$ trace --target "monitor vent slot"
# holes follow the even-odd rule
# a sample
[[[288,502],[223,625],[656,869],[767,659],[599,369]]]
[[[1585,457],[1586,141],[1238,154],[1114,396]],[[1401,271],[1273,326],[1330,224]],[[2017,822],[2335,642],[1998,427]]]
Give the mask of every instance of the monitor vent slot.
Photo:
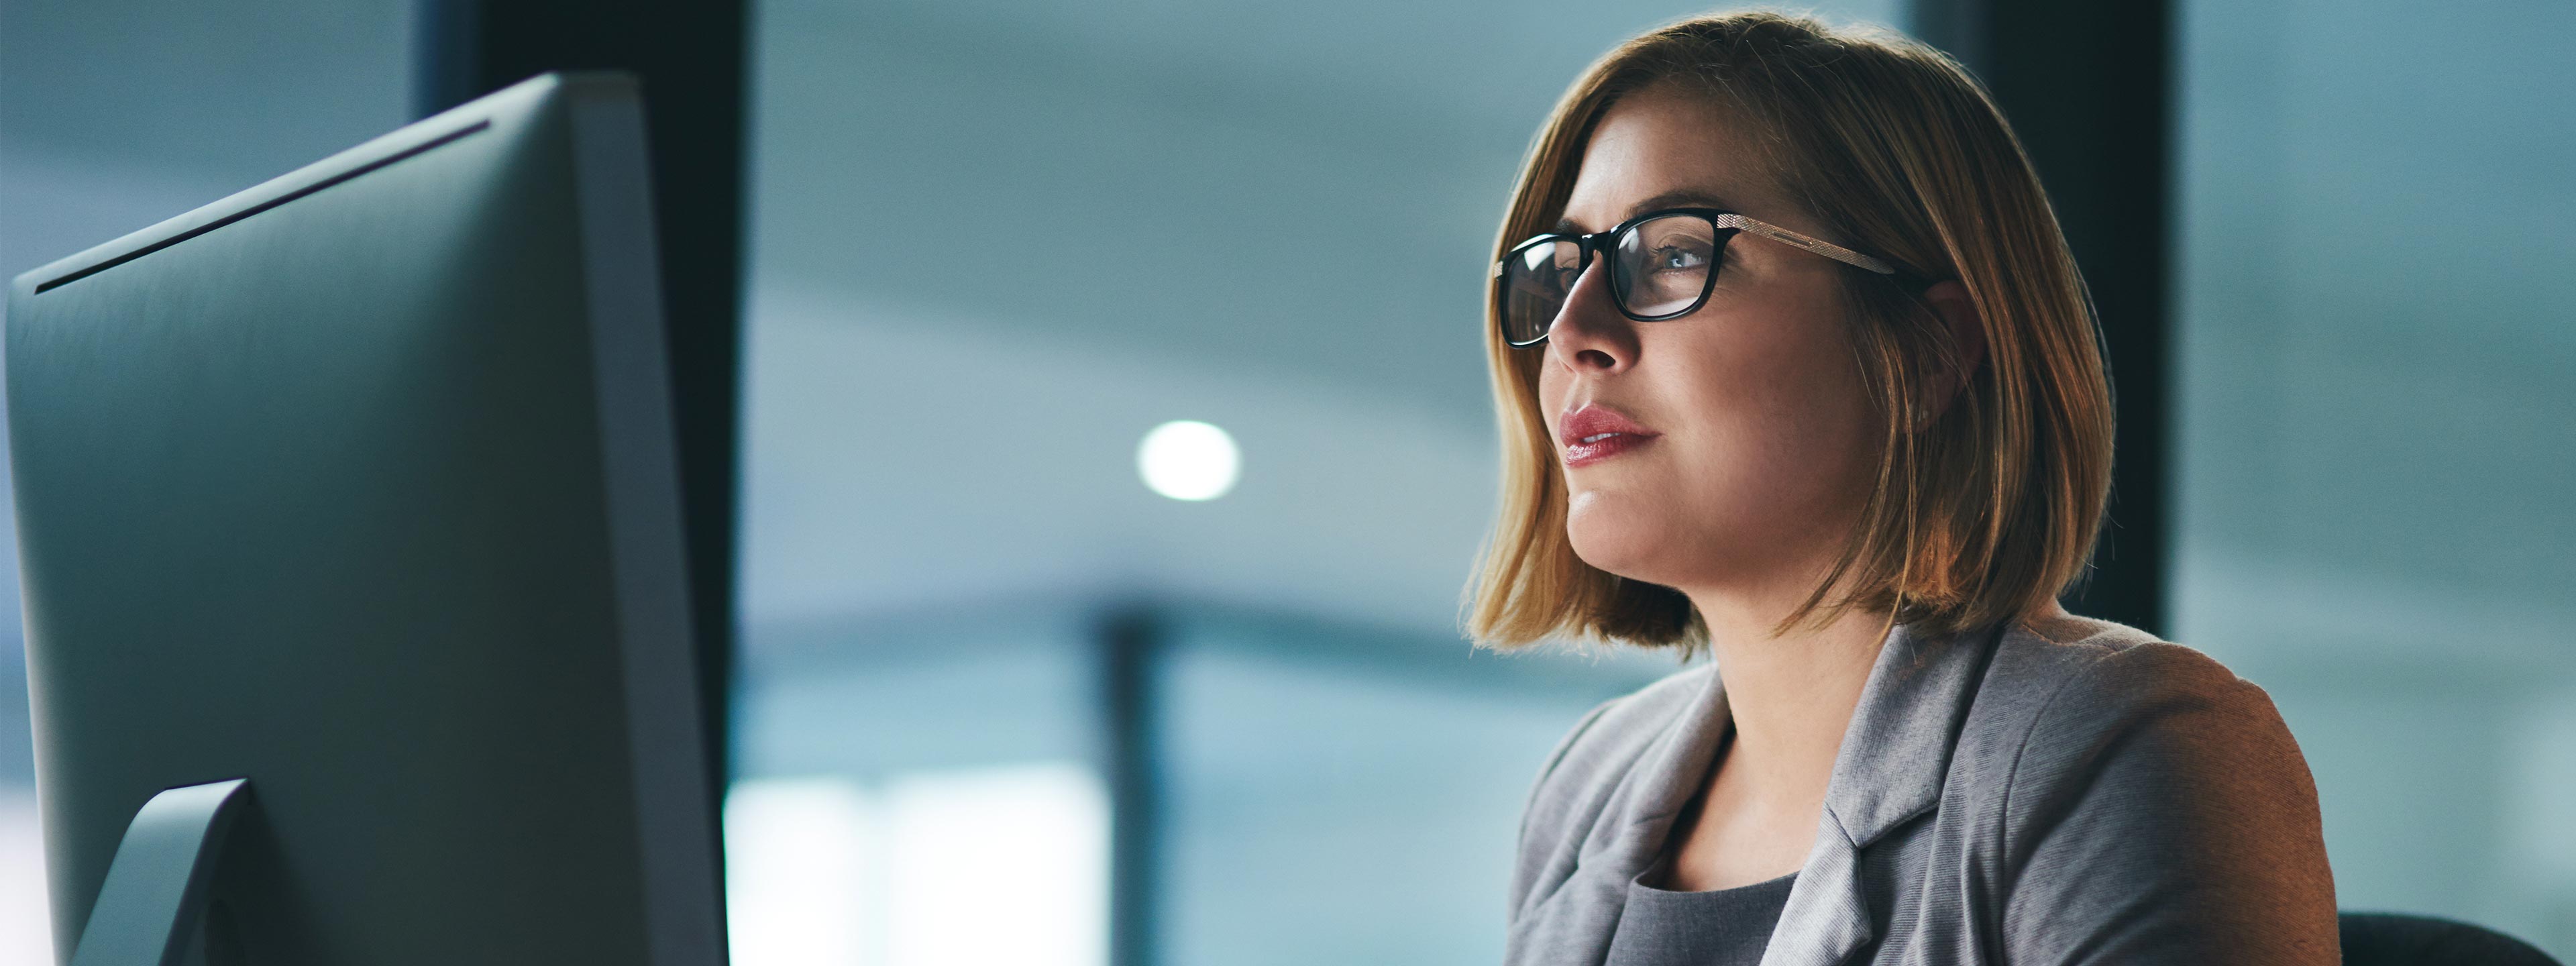
[[[162,240],[38,284],[33,291],[38,294],[135,260],[259,214],[489,129],[492,123],[487,119],[291,193]]]

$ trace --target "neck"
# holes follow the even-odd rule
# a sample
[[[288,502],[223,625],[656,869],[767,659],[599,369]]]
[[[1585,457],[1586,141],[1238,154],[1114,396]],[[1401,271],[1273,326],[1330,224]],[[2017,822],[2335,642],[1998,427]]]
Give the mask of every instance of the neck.
[[[1820,627],[1802,626],[1775,637],[1771,632],[1788,609],[1786,605],[1756,606],[1718,594],[1690,594],[1710,631],[1710,645],[1726,695],[1735,731],[1726,767],[1745,770],[1742,776],[1767,799],[1820,801],[1861,693],[1885,640],[1888,616],[1885,612],[1853,610]]]

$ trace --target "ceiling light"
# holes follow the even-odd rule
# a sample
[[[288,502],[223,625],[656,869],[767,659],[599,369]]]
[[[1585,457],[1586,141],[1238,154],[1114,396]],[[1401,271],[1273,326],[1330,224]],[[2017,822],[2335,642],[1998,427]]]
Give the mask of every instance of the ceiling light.
[[[1173,500],[1206,501],[1226,494],[1239,478],[1240,453],[1233,439],[1222,429],[1209,423],[1183,420],[1164,423],[1147,432],[1138,449],[1137,464],[1141,478],[1154,491]]]

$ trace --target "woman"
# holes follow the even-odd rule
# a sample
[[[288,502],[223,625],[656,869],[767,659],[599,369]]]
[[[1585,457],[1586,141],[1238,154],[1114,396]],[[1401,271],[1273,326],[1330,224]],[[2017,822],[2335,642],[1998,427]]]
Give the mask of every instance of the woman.
[[[1511,963],[2337,963],[2335,902],[2310,775],[2265,693],[2198,653],[2117,624],[2070,616],[2054,602],[2087,563],[2109,485],[2111,405],[2085,293],[2035,175],[1996,109],[1956,64],[1917,43],[1761,13],[1686,21],[1630,41],[1580,77],[1537,138],[1498,245],[1488,342],[1506,440],[1505,499],[1469,615],[1478,639],[1500,646],[1580,636],[1709,653],[1713,660],[1594,710],[1555,751],[1528,803],[1510,895]]]

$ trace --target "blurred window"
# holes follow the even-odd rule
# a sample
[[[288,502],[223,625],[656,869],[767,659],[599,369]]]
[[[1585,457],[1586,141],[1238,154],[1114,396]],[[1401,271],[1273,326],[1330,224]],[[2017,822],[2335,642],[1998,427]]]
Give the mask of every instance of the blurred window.
[[[2428,5],[2387,0],[2191,0],[2180,6],[2178,489],[2175,636],[2209,651],[2272,692],[2317,777],[2339,898],[2346,907],[2446,914],[2505,929],[2576,960],[2576,731],[2564,710],[2576,704],[2576,515],[2567,500],[2576,460],[2576,108],[2576,5],[2510,0]]]
[[[735,966],[1102,966],[1106,959],[1108,803],[1095,773],[1078,763],[1034,763],[898,774],[871,785],[841,777],[766,778],[736,782],[726,803],[728,903]]]

